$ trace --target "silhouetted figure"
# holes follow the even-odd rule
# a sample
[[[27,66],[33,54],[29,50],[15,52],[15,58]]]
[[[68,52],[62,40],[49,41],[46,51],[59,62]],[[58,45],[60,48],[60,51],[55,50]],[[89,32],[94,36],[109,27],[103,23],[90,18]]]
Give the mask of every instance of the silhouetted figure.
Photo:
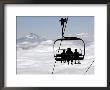
[[[65,54],[65,48],[61,54],[61,64],[63,60],[65,64],[66,61],[66,57],[65,56],[66,52]]]
[[[79,51],[78,53],[76,48],[74,54],[75,63],[76,65],[76,60],[78,60],[78,64],[80,64],[79,55]]]
[[[62,37],[64,37],[64,25],[66,29],[66,27],[65,22],[67,25],[68,18],[61,18],[61,20],[58,20],[61,22],[62,30]]]
[[[73,51],[72,53],[71,48],[67,48],[66,55],[67,55],[66,58],[69,66],[69,62],[71,59],[71,64],[73,64],[73,58],[72,60],[73,55]]]

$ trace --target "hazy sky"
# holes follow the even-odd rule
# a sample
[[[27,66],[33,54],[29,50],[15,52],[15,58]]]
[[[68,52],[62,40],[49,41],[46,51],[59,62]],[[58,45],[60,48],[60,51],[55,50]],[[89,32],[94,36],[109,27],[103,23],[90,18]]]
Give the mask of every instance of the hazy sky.
[[[61,17],[59,16],[51,16],[53,17],[49,16],[18,16],[16,17],[17,29],[17,38],[19,38],[26,35],[30,33],[34,33],[38,35],[47,39],[54,39],[58,38],[59,35],[61,38],[61,26],[59,21]],[[69,34],[73,35],[75,33],[87,33],[92,36],[94,35],[94,17],[92,16],[69,16],[68,19],[67,27],[65,32],[65,36],[67,35],[71,35]],[[66,18],[65,16],[64,18]]]

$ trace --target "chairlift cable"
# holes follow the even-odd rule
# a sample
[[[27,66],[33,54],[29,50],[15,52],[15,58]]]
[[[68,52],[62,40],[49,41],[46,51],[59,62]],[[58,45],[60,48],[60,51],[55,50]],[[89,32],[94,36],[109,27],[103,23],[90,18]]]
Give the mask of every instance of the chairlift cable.
[[[88,68],[87,69],[85,73],[87,73],[89,69],[90,69],[94,62],[93,60],[92,62]]]
[[[52,74],[54,74],[55,68],[56,64],[55,66],[56,62],[55,60],[52,71]]]

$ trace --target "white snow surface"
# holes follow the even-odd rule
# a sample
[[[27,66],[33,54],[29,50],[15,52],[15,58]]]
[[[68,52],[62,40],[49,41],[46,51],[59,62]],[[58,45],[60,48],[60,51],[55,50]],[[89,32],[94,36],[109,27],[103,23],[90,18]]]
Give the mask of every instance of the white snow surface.
[[[86,47],[85,50],[85,56],[84,60],[80,60],[81,64],[73,64],[72,66],[70,62],[69,66],[67,63],[56,62],[56,65],[55,62],[53,50],[53,42],[52,40],[48,40],[46,41],[42,41],[39,45],[37,44],[29,44],[27,49],[21,48],[21,45],[20,48],[18,44],[17,49],[17,74],[52,74],[52,71],[54,75],[55,74],[85,74],[83,75],[88,74],[94,74],[94,62],[92,65],[92,63],[94,60],[94,42],[89,42]],[[54,63],[55,65],[55,69],[54,67]],[[87,72],[88,67],[89,69],[88,71]],[[89,67],[91,65],[90,69]],[[54,69],[54,71],[53,71],[53,67]],[[27,43],[26,44],[27,46]]]

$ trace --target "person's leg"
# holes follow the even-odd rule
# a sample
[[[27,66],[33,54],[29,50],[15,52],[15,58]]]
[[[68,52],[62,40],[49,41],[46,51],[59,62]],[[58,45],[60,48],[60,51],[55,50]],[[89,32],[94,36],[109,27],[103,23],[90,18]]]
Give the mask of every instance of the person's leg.
[[[69,60],[67,60],[68,64],[69,66]]]
[[[73,65],[73,60],[71,60],[71,64]]]
[[[76,61],[75,59],[75,63],[76,65]]]

